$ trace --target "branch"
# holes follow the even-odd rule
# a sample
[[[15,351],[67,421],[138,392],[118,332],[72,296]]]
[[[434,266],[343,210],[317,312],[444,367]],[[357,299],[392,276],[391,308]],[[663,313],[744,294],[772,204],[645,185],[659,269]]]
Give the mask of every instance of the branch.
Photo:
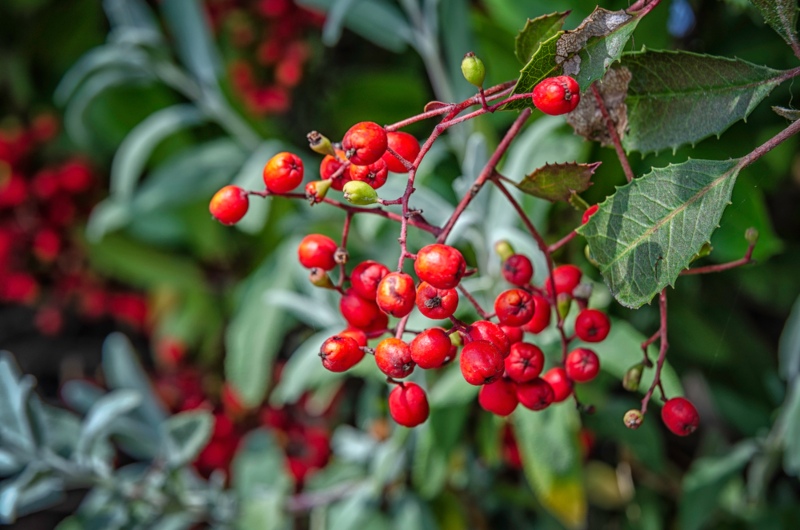
[[[667,338],[667,303],[666,288],[660,292],[659,298],[660,320],[660,327],[657,333],[659,336],[659,343],[660,347],[653,382],[641,402],[641,415],[646,414],[647,408],[650,400],[656,388],[660,388],[663,399],[665,397],[661,379],[661,374],[669,345]]]
[[[594,82],[591,86],[591,89],[598,107],[606,123],[607,129],[612,141],[626,177],[627,182],[631,182],[635,177],[629,162],[623,150],[619,136],[616,129],[616,125],[610,115],[606,107],[602,95]]]

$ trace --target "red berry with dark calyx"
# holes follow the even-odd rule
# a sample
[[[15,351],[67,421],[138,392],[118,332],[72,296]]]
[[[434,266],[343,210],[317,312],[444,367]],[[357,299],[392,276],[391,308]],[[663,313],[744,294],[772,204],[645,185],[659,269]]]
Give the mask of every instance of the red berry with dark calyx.
[[[384,265],[375,261],[367,260],[357,265],[350,274],[351,288],[360,296],[367,299],[373,299],[376,297],[378,285],[383,278],[391,271]]]
[[[575,322],[575,333],[582,341],[589,342],[601,342],[608,336],[610,329],[610,320],[606,314],[596,309],[584,309],[578,315]]]
[[[467,382],[473,385],[481,385],[491,383],[495,381],[501,376],[504,369],[503,356],[493,344],[487,341],[481,340],[474,340],[463,347],[460,359],[460,365],[462,374]]]
[[[548,327],[550,323],[552,313],[550,304],[545,297],[534,293],[533,297],[533,301],[535,309],[534,314],[530,321],[521,326],[524,332],[535,334],[539,333]]]
[[[585,348],[577,348],[568,354],[565,364],[565,370],[568,377],[574,381],[580,383],[585,383],[591,381],[598,375],[600,368],[600,364],[597,354],[592,350]]]
[[[337,191],[342,191],[344,185],[351,180],[350,173],[347,169],[338,172],[344,163],[345,155],[344,151],[338,150],[336,152],[337,156],[326,155],[320,163],[320,177],[324,180],[331,180],[331,187]],[[335,175],[339,172],[338,176]]]
[[[554,402],[561,402],[567,399],[572,394],[573,384],[563,367],[553,367],[541,377],[550,384],[554,392]]]
[[[504,261],[501,268],[503,276],[509,283],[518,286],[525,286],[529,284],[533,276],[534,271],[532,263],[527,256],[520,254],[514,254]]]
[[[209,206],[209,210],[213,217],[223,224],[228,225],[232,225],[236,223],[244,217],[248,210],[249,204],[248,195],[245,190],[237,186],[230,185],[222,188],[212,197]]]
[[[501,378],[496,381],[482,386],[479,392],[478,399],[480,406],[487,411],[500,416],[508,416],[515,410],[519,402],[517,397],[516,384],[512,381]]]
[[[518,402],[528,409],[536,411],[545,409],[555,401],[555,392],[552,386],[545,380],[541,378],[536,378],[525,383],[519,384],[516,386]]]
[[[582,276],[582,271],[576,265],[563,265],[554,268],[552,277],[555,283],[556,295],[565,294],[572,296],[572,292],[580,283]],[[545,287],[549,295],[553,296],[550,278],[545,281]]]
[[[351,165],[349,168],[350,178],[352,180],[364,182],[371,186],[373,189],[377,189],[384,185],[388,176],[388,170],[386,164],[383,159],[380,159],[366,166]]]
[[[594,215],[597,211],[599,207],[596,203],[595,205],[590,206],[587,210],[585,210],[582,216],[582,224],[586,224],[592,215]]]
[[[425,391],[418,384],[411,382],[402,382],[396,386],[390,393],[388,398],[390,415],[397,423],[406,427],[414,427],[424,422],[429,417],[429,407]]]
[[[319,355],[325,368],[333,372],[343,372],[355,366],[364,356],[364,352],[359,346],[356,340],[348,336],[336,335],[326,340],[321,347]]]
[[[338,244],[329,237],[319,234],[310,234],[303,239],[298,247],[298,258],[303,267],[310,269],[317,268],[327,271],[331,270],[336,267],[335,254],[338,248]]]
[[[489,321],[483,320],[474,322],[469,328],[468,335],[473,341],[484,340],[489,342],[496,347],[503,357],[507,356],[511,345],[509,339],[503,331],[501,327]]]
[[[521,289],[512,289],[500,293],[496,298],[494,306],[497,317],[501,324],[512,326],[520,326],[530,321],[534,315],[535,307],[533,300],[532,295],[526,291]]]
[[[388,338],[382,340],[376,347],[374,355],[376,364],[383,373],[390,377],[400,379],[412,374],[415,364],[412,359],[409,345],[400,339],[392,338]]]
[[[537,346],[529,343],[521,342],[511,345],[510,354],[505,359],[505,369],[507,376],[518,383],[524,383],[532,380],[540,376],[543,368],[545,358],[541,349]]]
[[[391,272],[384,277],[377,286],[376,301],[380,309],[386,313],[396,317],[401,318],[409,314],[412,310],[414,306],[416,297],[416,291],[413,278],[409,275],[401,272]]]
[[[297,155],[287,152],[281,152],[272,157],[267,163],[263,170],[263,179],[266,186],[270,193],[274,193],[281,194],[290,192],[299,186],[303,179],[304,170],[302,161]]]
[[[438,327],[425,330],[418,334],[410,343],[411,359],[419,366],[424,369],[431,369],[441,367],[451,354],[452,344],[450,338],[443,329]]]
[[[420,280],[427,282],[439,289],[452,289],[458,285],[466,270],[466,263],[460,251],[451,246],[440,244],[432,244],[419,249],[414,264],[415,271]]]
[[[501,329],[507,337],[511,345],[523,341],[524,332],[521,327],[514,326],[500,325]]]
[[[410,163],[414,163],[420,151],[420,144],[414,136],[405,132],[387,132],[387,145],[390,148]],[[388,170],[395,173],[407,173],[408,169],[397,157],[387,150],[382,157],[387,166]]]
[[[699,415],[694,405],[688,399],[681,397],[676,397],[666,401],[663,406],[661,413],[662,419],[669,430],[673,433],[679,436],[686,436],[693,433],[699,425]]]
[[[341,298],[339,307],[343,316],[350,326],[361,330],[369,334],[369,332],[385,329],[388,324],[388,316],[380,310],[378,306],[374,301],[365,299],[360,297],[350,288]]]
[[[349,161],[355,165],[366,166],[375,162],[381,158],[386,151],[388,145],[387,134],[383,127],[373,122],[361,122],[354,125],[347,131],[342,140],[342,146]]]
[[[428,318],[436,320],[446,319],[453,315],[457,308],[459,300],[458,292],[454,289],[438,289],[426,282],[421,282],[417,289],[416,296],[416,304],[420,312]]]
[[[571,112],[578,106],[580,99],[580,88],[577,82],[572,77],[566,76],[558,76],[545,79],[536,85],[532,93],[532,100],[534,105],[545,114],[554,115],[559,115]]]

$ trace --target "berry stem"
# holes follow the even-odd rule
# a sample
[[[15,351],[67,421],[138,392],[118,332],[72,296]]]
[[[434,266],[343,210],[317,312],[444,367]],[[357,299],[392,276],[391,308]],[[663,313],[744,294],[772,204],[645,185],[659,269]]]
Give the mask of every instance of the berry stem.
[[[488,320],[491,318],[472,295],[472,294],[463,287],[460,283],[457,288],[467,299],[474,307],[483,320]]]
[[[573,231],[568,234],[560,240],[554,243],[548,247],[548,253],[552,254],[553,253],[568,243],[577,236],[577,232]]]
[[[667,336],[667,299],[666,288],[660,292],[659,299],[660,321],[660,327],[657,333],[659,337],[659,352],[653,381],[641,402],[641,411],[642,415],[646,415],[647,407],[657,386],[660,390],[664,399],[664,390],[661,381],[661,374],[669,346]]]
[[[685,270],[681,272],[681,275],[689,275],[713,273],[720,272],[728,270],[756,262],[751,258],[756,244],[756,242],[754,242],[749,244],[749,245],[743,258],[729,262],[720,264],[704,266]]]
[[[343,228],[340,248],[346,251],[349,232],[350,231],[351,221],[354,214],[352,211],[347,211],[345,217]],[[347,278],[345,263],[341,263],[339,266],[339,279],[337,283],[337,288],[341,293],[343,284]]]
[[[597,87],[597,82],[591,84],[591,89],[598,107],[605,121],[608,131],[626,177],[627,182],[631,182],[635,177],[633,171],[622,147],[620,139],[616,129],[616,125],[610,115],[607,109],[602,95]]]

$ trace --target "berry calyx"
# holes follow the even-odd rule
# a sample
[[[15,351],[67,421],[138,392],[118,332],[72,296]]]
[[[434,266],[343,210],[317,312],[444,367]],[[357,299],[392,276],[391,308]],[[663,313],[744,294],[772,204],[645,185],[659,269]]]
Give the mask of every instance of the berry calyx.
[[[233,225],[243,218],[248,211],[249,203],[247,192],[238,186],[230,185],[222,188],[212,197],[209,206],[209,210],[213,217],[223,224],[228,225]]]
[[[442,244],[432,244],[424,247],[418,251],[414,264],[415,271],[420,280],[427,282],[439,289],[452,289],[458,285],[466,270],[466,262],[460,252],[453,247]]]
[[[399,384],[390,392],[388,400],[390,414],[397,423],[406,427],[414,427],[424,422],[429,417],[429,407],[425,391],[418,384],[411,382],[403,382]]]
[[[498,379],[502,374],[504,367],[503,356],[493,344],[484,340],[474,340],[463,347],[460,359],[460,366],[462,374],[467,382],[473,385],[480,385],[492,383]]]
[[[306,135],[310,148],[314,151],[320,154],[325,155],[334,154],[334,150],[331,142],[327,137],[316,131],[312,131]]]
[[[500,326],[489,321],[484,320],[480,320],[471,325],[468,332],[469,337],[474,341],[478,341],[482,340],[490,342],[505,358],[509,353],[511,344],[508,338]]]
[[[586,224],[591,216],[595,214],[597,211],[599,207],[596,203],[595,205],[590,206],[587,210],[585,210],[582,216],[582,224]]]
[[[565,294],[572,296],[573,291],[579,284],[582,277],[582,271],[575,265],[568,264],[559,266],[554,269],[552,275],[555,285],[556,296],[561,294]],[[553,297],[551,282],[549,278],[545,282],[545,287],[549,295]]]
[[[367,299],[375,299],[377,292],[378,285],[383,278],[390,272],[388,268],[382,264],[371,260],[367,260],[357,265],[350,274],[351,288],[361,297]]]
[[[454,289],[438,289],[426,282],[421,282],[417,289],[416,296],[416,304],[420,312],[428,318],[435,320],[447,319],[454,314],[457,308],[459,300],[458,292]]]
[[[409,162],[413,164],[420,152],[420,145],[417,139],[412,135],[405,132],[397,131],[387,133],[387,143],[388,147]],[[387,170],[396,173],[404,173],[408,172],[408,168],[393,154],[387,150],[381,158],[386,164]]]
[[[429,369],[441,367],[449,356],[452,348],[452,344],[448,335],[443,329],[438,327],[425,330],[418,334],[410,343],[411,357],[414,362],[423,369]]]
[[[318,268],[327,271],[331,270],[336,267],[335,254],[338,248],[338,244],[330,238],[320,234],[310,234],[305,237],[298,246],[298,257],[301,264],[307,269]]]
[[[532,93],[532,100],[534,105],[545,114],[554,115],[559,115],[571,112],[577,107],[580,101],[580,88],[576,80],[569,76],[559,76],[545,79],[536,85]]]
[[[505,359],[505,369],[507,376],[518,383],[524,383],[539,377],[542,372],[545,358],[541,349],[537,346],[529,343],[520,342],[511,346],[509,355]]]
[[[586,342],[601,342],[607,337],[610,330],[610,320],[606,314],[596,309],[584,309],[578,315],[575,322],[575,333],[577,337]]]
[[[666,401],[662,408],[661,414],[663,422],[671,432],[679,436],[686,436],[694,432],[697,428],[699,424],[699,415],[694,405],[688,399],[681,397],[676,397]]]
[[[384,185],[388,176],[387,164],[382,158],[375,162],[365,166],[351,165],[349,168],[350,178],[354,181],[362,182],[367,184],[372,188],[376,190]]]
[[[534,334],[539,333],[548,327],[550,323],[552,313],[550,304],[545,297],[534,293],[533,298],[533,303],[535,308],[533,318],[522,326],[523,331]]]
[[[520,254],[514,254],[503,262],[501,270],[504,278],[513,285],[518,286],[525,286],[529,284],[533,276],[534,271],[532,263],[527,256]]]
[[[364,356],[364,352],[359,346],[358,342],[350,336],[340,335],[336,335],[326,340],[321,347],[319,355],[325,368],[333,372],[343,372],[355,366]]]
[[[533,380],[517,385],[517,396],[520,404],[529,409],[535,411],[542,410],[546,408],[555,401],[555,392],[551,385],[545,380],[541,378],[535,378]]]
[[[347,131],[342,140],[342,146],[345,151],[345,155],[350,162],[355,165],[366,166],[375,162],[383,156],[386,150],[388,144],[387,135],[383,127],[373,122],[361,122],[354,125]]]
[[[413,278],[408,274],[400,272],[391,272],[384,277],[377,286],[376,301],[380,309],[386,313],[396,317],[401,318],[409,314],[415,305],[416,291]]]
[[[287,152],[281,152],[272,157],[267,163],[263,170],[263,179],[266,186],[270,193],[287,193],[298,187],[302,181],[304,172],[302,160],[295,154]]]
[[[478,395],[478,400],[481,407],[487,411],[500,416],[508,416],[515,410],[519,402],[517,396],[516,385],[511,381],[501,378],[496,381],[482,386]]]
[[[400,339],[394,338],[385,338],[377,346],[374,353],[376,365],[385,374],[390,377],[400,379],[409,375],[413,370],[415,365],[411,357],[411,351],[409,345]]]
[[[574,381],[580,383],[588,382],[595,378],[599,372],[600,368],[600,364],[597,354],[592,350],[585,348],[577,348],[568,354],[565,363],[565,370],[568,377]]]
[[[554,402],[561,402],[567,399],[572,394],[572,382],[569,378],[564,368],[560,367],[553,367],[541,377],[550,384],[554,392]]]
[[[499,294],[496,299],[494,306],[497,317],[501,324],[512,326],[520,326],[530,321],[534,315],[535,307],[531,294],[524,290],[520,289],[511,289]]]

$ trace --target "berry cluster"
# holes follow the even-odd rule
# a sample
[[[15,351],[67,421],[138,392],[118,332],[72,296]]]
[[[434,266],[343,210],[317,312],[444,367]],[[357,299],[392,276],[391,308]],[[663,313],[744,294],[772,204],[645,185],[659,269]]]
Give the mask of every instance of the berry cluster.
[[[437,369],[458,358],[462,375],[469,384],[480,386],[478,401],[485,410],[506,417],[519,405],[538,411],[573,396],[574,385],[591,381],[599,374],[600,360],[594,350],[571,342],[598,343],[609,335],[610,320],[602,311],[587,307],[592,285],[581,283],[582,271],[574,265],[553,266],[551,253],[576,236],[576,232],[548,247],[504,185],[495,165],[532,111],[522,112],[468,193],[442,228],[428,224],[421,212],[409,207],[417,168],[437,137],[454,124],[495,110],[505,103],[524,97],[531,98],[536,108],[554,116],[573,111],[581,98],[577,81],[565,75],[543,80],[528,94],[517,94],[489,107],[488,102],[508,94],[512,87],[500,85],[484,91],[482,84],[486,69],[477,57],[469,53],[461,66],[466,78],[480,88],[478,95],[459,104],[438,104],[421,114],[385,128],[371,121],[354,124],[337,145],[315,131],[308,135],[311,149],[323,155],[319,170],[320,179],[306,183],[304,193],[292,192],[303,182],[303,163],[294,153],[280,153],[267,162],[263,172],[265,191],[247,191],[231,185],[222,189],[211,199],[210,213],[221,222],[232,225],[246,214],[250,195],[306,198],[312,205],[324,202],[347,212],[340,244],[323,234],[308,234],[299,245],[298,257],[314,285],[340,292],[339,309],[349,328],[325,340],[318,353],[326,370],[345,372],[370,354],[393,388],[389,394],[388,409],[394,421],[409,428],[426,421],[430,411],[425,390],[417,383],[404,380],[416,369]],[[510,200],[548,260],[548,277],[541,285],[533,284],[534,268],[528,256],[515,253],[508,242],[499,242],[495,249],[501,257],[503,278],[513,287],[496,295],[493,314],[487,313],[461,283],[462,278],[475,274],[459,250],[445,242],[460,214],[487,181],[493,183]],[[348,268],[347,237],[353,215],[364,213],[376,214],[400,222],[400,258],[395,270],[379,261],[367,260]],[[545,371],[545,356],[540,347],[524,338],[541,332],[554,322],[560,336],[562,349],[560,361]],[[697,423],[682,397],[681,406],[665,407],[665,423],[675,433],[687,434]],[[417,121],[443,114],[443,118],[422,146],[414,137],[397,129]],[[406,175],[406,191],[399,199],[385,200],[377,194],[392,172]],[[437,240],[412,254],[406,244],[409,225],[429,233]],[[405,329],[409,314],[416,309],[427,318],[447,323],[412,332]],[[473,306],[480,318],[469,323],[454,316],[462,296]],[[598,210],[596,205],[585,209],[582,219],[584,223]],[[329,190],[342,191],[344,202],[328,198]],[[404,270],[405,260],[413,260],[414,276]],[[458,114],[479,103],[481,108],[463,116]],[[572,305],[577,306],[577,315],[567,323]],[[329,273],[338,267],[338,278],[335,283]],[[628,417],[625,422],[632,427],[639,425]],[[401,214],[391,211],[390,206],[400,206]],[[378,341],[373,348],[368,345],[370,338]],[[390,317],[400,320],[390,325]]]
[[[61,331],[64,324],[64,310],[71,309],[84,318],[94,320],[108,315],[137,329],[144,328],[147,312],[147,302],[140,295],[124,290],[110,289],[106,282],[89,269],[82,245],[73,233],[77,225],[84,221],[98,197],[95,193],[97,177],[87,162],[79,158],[71,158],[59,164],[47,164],[42,159],[42,151],[48,149],[58,130],[58,123],[53,116],[46,114],[34,119],[29,127],[13,126],[0,130],[0,278],[0,303],[21,304],[37,308],[34,323],[42,334],[53,335]]]

